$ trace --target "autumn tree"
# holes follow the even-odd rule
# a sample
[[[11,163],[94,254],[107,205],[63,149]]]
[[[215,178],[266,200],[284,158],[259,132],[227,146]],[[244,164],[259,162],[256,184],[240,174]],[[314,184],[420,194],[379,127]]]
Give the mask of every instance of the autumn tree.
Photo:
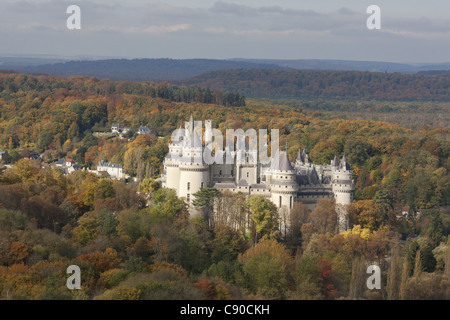
[[[151,178],[144,178],[140,183],[138,189],[138,191],[150,194],[159,189],[161,186],[159,182]]]
[[[323,234],[328,233],[336,233],[338,225],[337,222],[337,214],[335,208],[335,204],[334,199],[326,199],[318,201],[316,207],[310,215],[309,220],[314,226],[318,230],[316,231]]]
[[[307,205],[300,202],[294,202],[293,208],[290,211],[290,223],[288,231],[286,236],[289,246],[298,246],[301,242],[301,229],[304,223],[310,220],[309,219],[311,212]]]
[[[10,173],[12,176],[13,181],[16,181],[24,184],[30,182],[35,179],[37,175],[39,172],[39,167],[33,161],[24,158],[18,161],[13,168]]]
[[[243,254],[239,255],[238,260],[243,264],[243,268],[249,280],[247,287],[254,293],[268,298],[272,298],[279,299],[285,297],[288,281],[288,277],[291,271],[292,265],[292,260],[288,252],[284,246],[273,239],[262,239],[257,245],[249,249]]]
[[[352,203],[349,207],[349,211],[350,219],[352,219],[354,224],[362,225],[361,227],[370,229],[371,231],[375,231],[382,225],[383,221],[383,216],[381,210],[379,206],[375,201],[371,200],[360,200]]]
[[[213,262],[217,263],[221,261],[234,261],[240,253],[243,253],[247,247],[246,243],[236,230],[226,225],[220,225],[215,228],[214,232],[215,234],[214,239],[212,242],[212,249],[211,258]]]

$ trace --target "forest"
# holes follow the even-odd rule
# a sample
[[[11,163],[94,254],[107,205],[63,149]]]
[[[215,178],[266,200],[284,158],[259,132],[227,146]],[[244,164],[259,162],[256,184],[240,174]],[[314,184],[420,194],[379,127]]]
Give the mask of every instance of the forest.
[[[413,130],[388,122],[361,119],[343,119],[295,106],[252,100],[236,93],[147,82],[118,82],[85,77],[60,78],[55,76],[0,73],[0,149],[3,153],[0,177],[0,299],[79,299],[83,300],[228,299],[450,299],[450,238],[449,133],[447,127],[429,126]],[[305,148],[315,164],[329,163],[334,156],[345,154],[355,174],[355,201],[348,207],[351,229],[341,233],[337,232],[336,215],[333,200],[321,200],[313,211],[298,202],[292,210],[289,230],[280,231],[279,226],[282,215],[271,202],[262,197],[223,193],[213,188],[202,188],[196,195],[194,205],[205,213],[203,218],[190,218],[184,201],[178,198],[173,190],[162,188],[158,182],[171,133],[192,116],[197,120],[213,119],[218,129],[280,129],[281,146],[287,145],[290,159],[294,160],[299,148]],[[94,169],[100,160],[123,165],[125,172],[136,179],[122,182],[81,169],[67,174],[52,165],[56,160],[72,158],[83,168]],[[375,262],[382,270],[381,290],[370,290],[365,286],[367,265]],[[81,290],[68,290],[66,286],[68,265],[78,265],[81,269]],[[134,128],[124,136],[95,134],[109,132],[113,122]],[[147,135],[138,135],[135,130],[144,124],[153,131]],[[41,159],[31,160],[30,153],[40,153]]]
[[[183,81],[184,85],[192,85],[220,90],[236,91],[250,98],[313,98],[318,99],[332,98],[347,99],[354,98],[366,100],[413,101],[448,101],[450,97],[450,74],[427,75],[423,74],[411,74],[351,71],[301,70],[249,69],[224,70],[210,71]]]

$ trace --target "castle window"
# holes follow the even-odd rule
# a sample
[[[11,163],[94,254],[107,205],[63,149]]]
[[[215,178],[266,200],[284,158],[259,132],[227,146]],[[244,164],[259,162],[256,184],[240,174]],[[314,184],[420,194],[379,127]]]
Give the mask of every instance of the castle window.
[[[190,201],[190,194],[187,194],[186,198],[189,203]]]
[[[201,188],[205,187],[204,186],[204,182],[201,182]]]
[[[222,170],[220,170],[219,173],[219,175],[222,175]]]
[[[249,172],[246,173],[247,178],[249,178]]]
[[[283,206],[282,205],[282,196],[279,196],[279,207]]]
[[[235,174],[234,173],[234,171],[235,170],[231,169],[231,175]]]
[[[187,182],[187,190],[190,190],[190,182]]]

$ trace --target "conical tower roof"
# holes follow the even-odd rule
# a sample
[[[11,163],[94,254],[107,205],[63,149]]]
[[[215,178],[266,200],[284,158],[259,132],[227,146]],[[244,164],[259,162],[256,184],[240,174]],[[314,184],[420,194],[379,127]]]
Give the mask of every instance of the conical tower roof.
[[[294,169],[288,157],[287,152],[283,151],[278,151],[276,155],[275,156],[272,168],[272,170],[277,171],[294,171]]]
[[[332,162],[332,166],[337,167],[339,165],[338,162],[337,156],[335,154],[333,161]]]
[[[351,168],[346,159],[345,154],[345,152],[341,160],[340,164],[340,168],[347,170],[350,170]]]
[[[304,160],[302,156],[301,149],[299,149],[298,152],[296,159],[298,161],[303,162]]]

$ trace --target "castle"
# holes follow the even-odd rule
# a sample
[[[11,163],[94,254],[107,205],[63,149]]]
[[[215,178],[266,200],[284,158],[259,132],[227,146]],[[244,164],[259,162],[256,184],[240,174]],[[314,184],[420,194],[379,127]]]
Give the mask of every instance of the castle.
[[[164,168],[161,178],[162,186],[176,190],[178,196],[185,199],[188,205],[192,205],[193,195],[203,187],[213,187],[222,191],[241,192],[250,196],[261,195],[269,199],[279,208],[291,209],[295,201],[300,201],[312,210],[319,200],[334,198],[340,231],[348,229],[348,221],[345,206],[353,202],[354,183],[352,170],[344,155],[339,162],[336,155],[329,165],[314,165],[305,150],[299,150],[294,164],[289,160],[286,151],[279,151],[271,157],[270,163],[266,164],[252,162],[257,156],[256,151],[250,149],[246,141],[244,150],[230,152],[234,159],[240,156],[244,160],[221,164],[217,163],[209,164],[205,162],[202,156],[208,138],[202,143],[201,136],[194,127],[194,122],[191,115],[190,121],[185,123],[185,130],[179,130],[175,137],[169,144],[169,152],[164,161]],[[214,125],[213,120],[205,120],[205,129],[212,129]]]

